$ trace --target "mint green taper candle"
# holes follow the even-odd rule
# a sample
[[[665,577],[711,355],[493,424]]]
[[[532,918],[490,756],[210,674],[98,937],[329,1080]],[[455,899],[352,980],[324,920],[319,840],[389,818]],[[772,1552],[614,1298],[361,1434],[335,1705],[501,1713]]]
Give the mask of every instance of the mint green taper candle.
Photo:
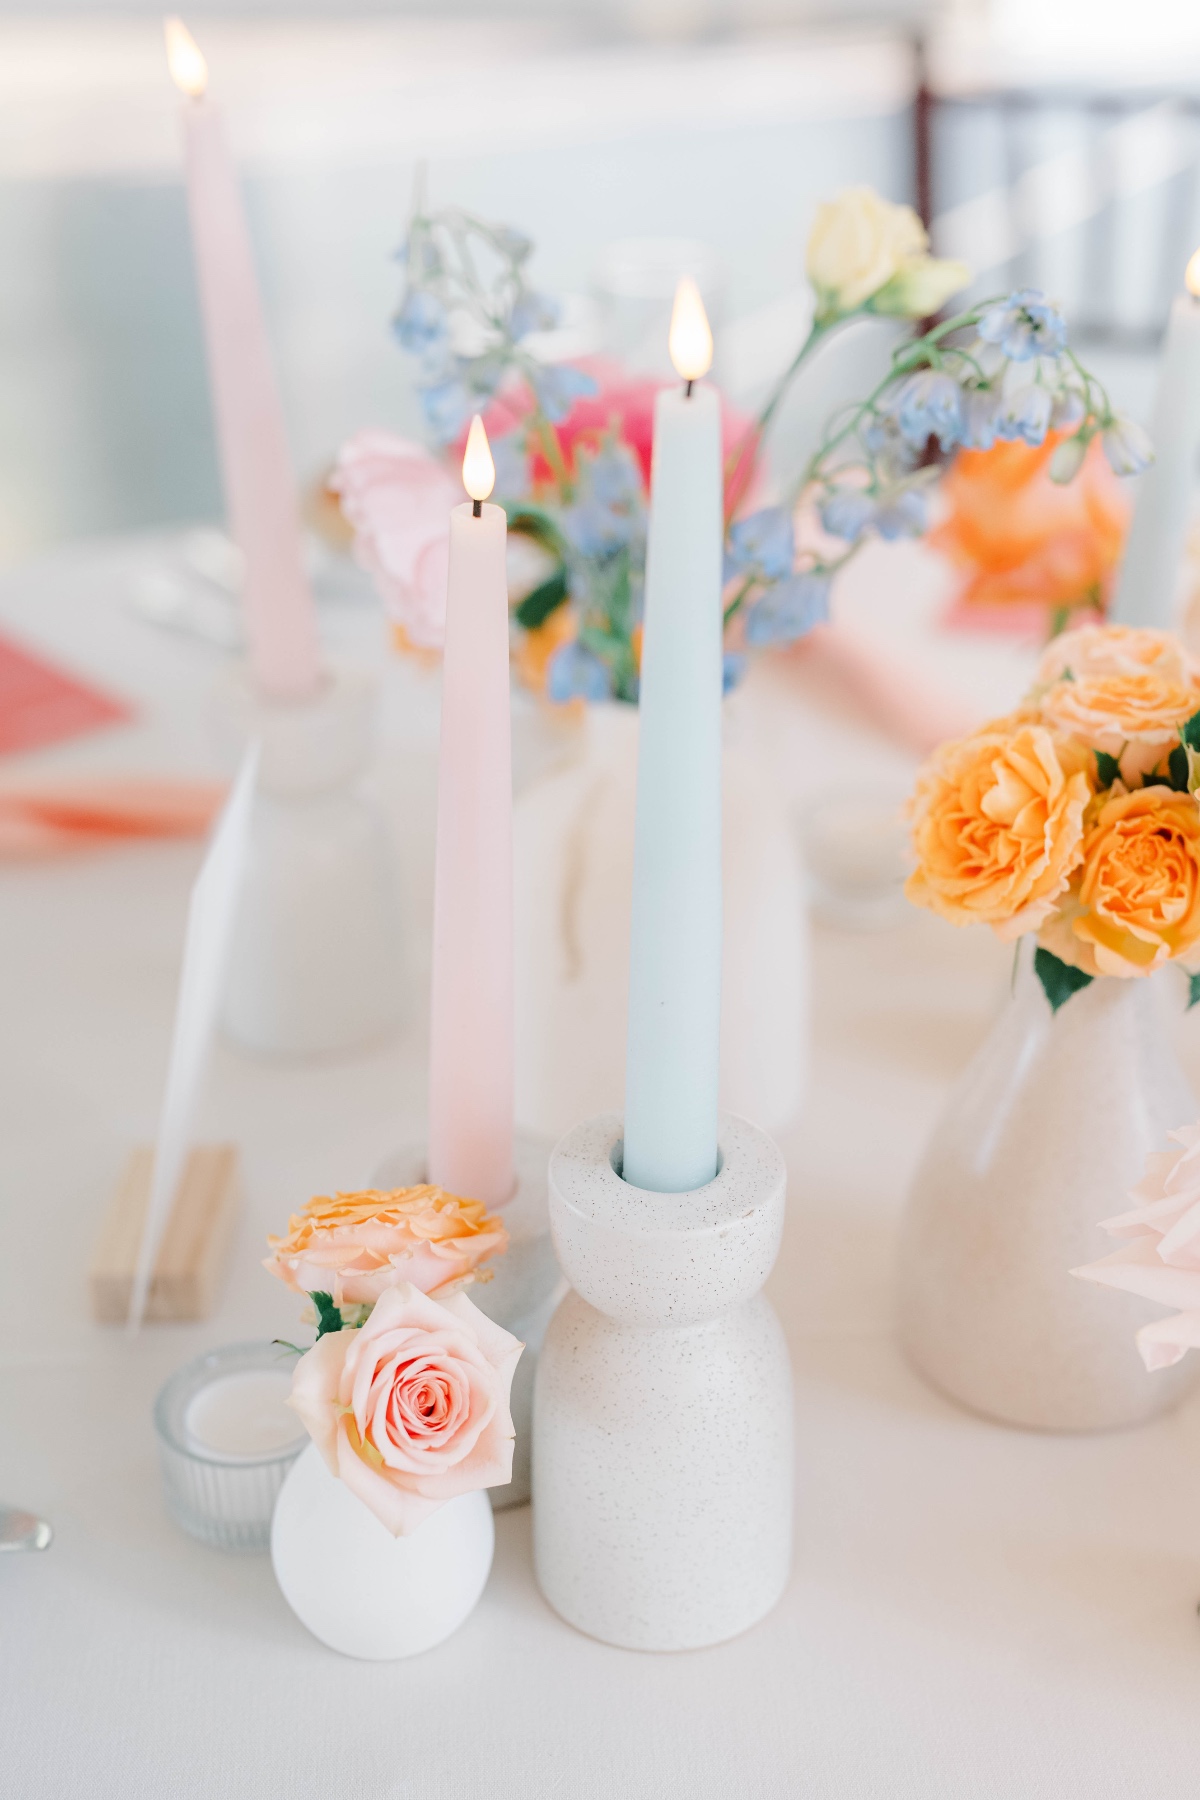
[[[660,393],[656,399],[639,710],[639,747],[631,935],[623,1178],[637,1187],[674,1194],[705,1185],[716,1173],[721,961],[721,717],[723,642],[722,587],[723,499],[720,404],[715,390],[697,385],[711,364],[712,339],[698,290],[687,277],[676,294],[669,348],[683,386]]]

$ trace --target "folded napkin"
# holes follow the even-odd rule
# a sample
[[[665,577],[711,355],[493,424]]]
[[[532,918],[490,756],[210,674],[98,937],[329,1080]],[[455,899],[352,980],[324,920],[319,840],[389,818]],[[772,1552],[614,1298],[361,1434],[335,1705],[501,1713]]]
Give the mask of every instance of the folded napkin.
[[[225,798],[225,787],[221,783],[119,776],[62,776],[0,783],[0,860],[25,860],[46,858],[119,841],[140,838],[201,836],[206,832]]]
[[[49,662],[31,650],[0,633],[0,754],[32,749],[83,734],[104,725],[124,721],[133,715],[131,707]]]

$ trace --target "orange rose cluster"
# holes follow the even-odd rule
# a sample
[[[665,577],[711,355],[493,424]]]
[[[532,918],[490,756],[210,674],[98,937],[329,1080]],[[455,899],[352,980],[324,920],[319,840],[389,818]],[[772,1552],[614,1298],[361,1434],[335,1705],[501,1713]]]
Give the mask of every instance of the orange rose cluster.
[[[1144,976],[1170,960],[1200,969],[1200,730],[1200,665],[1170,633],[1093,624],[1055,638],[1045,653],[1033,689],[1020,708],[967,738],[943,745],[920,774],[911,807],[916,868],[907,885],[909,898],[958,925],[982,920],[1005,939],[1036,931],[1040,948],[1085,976]]]

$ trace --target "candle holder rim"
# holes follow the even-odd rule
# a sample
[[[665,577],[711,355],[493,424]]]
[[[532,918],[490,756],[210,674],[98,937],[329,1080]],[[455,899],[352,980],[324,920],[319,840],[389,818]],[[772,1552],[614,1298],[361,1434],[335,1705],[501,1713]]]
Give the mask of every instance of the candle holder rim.
[[[623,1140],[623,1115],[609,1112],[579,1123],[561,1138],[551,1154],[549,1173],[554,1202],[592,1224],[608,1223],[597,1212],[603,1196],[623,1203],[618,1224],[622,1235],[644,1243],[721,1235],[751,1216],[786,1186],[786,1162],[771,1138],[749,1120],[727,1112],[718,1117],[718,1172],[702,1187],[667,1194],[627,1183],[614,1166],[613,1155]],[[570,1178],[568,1171],[597,1177],[585,1185]],[[745,1178],[752,1163],[760,1164],[756,1175],[747,1185]],[[747,1186],[759,1197],[747,1200]],[[630,1217],[632,1207],[641,1209],[638,1216]],[[695,1218],[687,1215],[699,1205]]]
[[[277,1367],[288,1353],[271,1340],[247,1340],[220,1346],[194,1357],[173,1372],[157,1391],[153,1407],[153,1422],[159,1439],[176,1453],[206,1465],[232,1469],[264,1467],[293,1460],[309,1440],[309,1434],[297,1416],[297,1437],[278,1449],[261,1453],[200,1451],[175,1424],[172,1414],[173,1404],[181,1415],[189,1400],[207,1384],[196,1378],[210,1371],[215,1375],[240,1373],[259,1368]],[[269,1364],[262,1353],[276,1351],[276,1359]],[[235,1365],[229,1368],[221,1365],[227,1360]]]

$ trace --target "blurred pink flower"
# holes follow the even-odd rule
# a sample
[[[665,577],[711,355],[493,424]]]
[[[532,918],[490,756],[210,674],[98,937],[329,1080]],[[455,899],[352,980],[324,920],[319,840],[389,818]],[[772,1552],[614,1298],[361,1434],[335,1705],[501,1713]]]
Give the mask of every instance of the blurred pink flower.
[[[1143,1181],[1129,1196],[1139,1204],[1132,1210],[1102,1223],[1109,1235],[1130,1240],[1109,1256],[1071,1272],[1077,1276],[1148,1298],[1179,1310],[1138,1330],[1136,1341],[1147,1368],[1153,1371],[1177,1363],[1190,1347],[1200,1347],[1200,1123],[1167,1134],[1182,1149],[1150,1155]]]
[[[446,468],[420,445],[383,430],[369,429],[356,434],[341,450],[329,485],[340,495],[342,511],[354,532],[354,557],[373,578],[389,612],[414,646],[440,650],[444,641],[450,510],[462,498],[460,486]]]

